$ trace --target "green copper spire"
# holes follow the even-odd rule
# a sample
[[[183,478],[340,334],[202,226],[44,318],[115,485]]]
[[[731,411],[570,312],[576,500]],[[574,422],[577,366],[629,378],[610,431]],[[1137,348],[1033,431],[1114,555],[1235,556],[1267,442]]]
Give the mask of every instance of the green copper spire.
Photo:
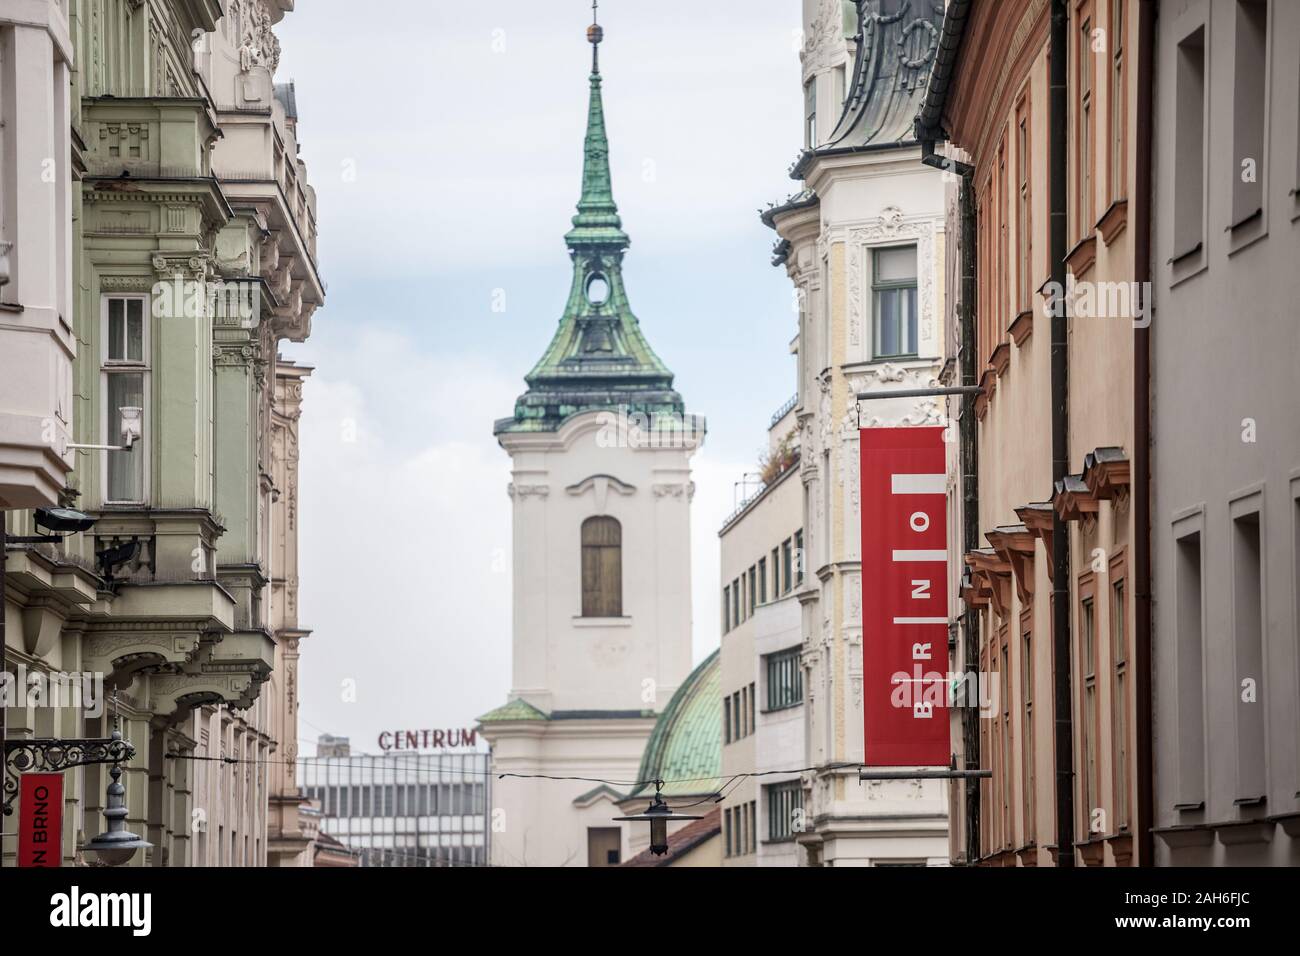
[[[573,264],[573,278],[566,307],[550,346],[525,379],[530,389],[517,400],[513,417],[497,421],[495,433],[554,430],[564,419],[584,411],[621,409],[652,417],[668,414],[683,417],[683,399],[672,389],[673,375],[649,346],[628,304],[621,271],[622,258],[631,241],[622,228],[612,191],[597,49],[604,32],[594,19],[586,34],[593,47],[587,129],[585,138],[582,190],[571,230],[564,236]]]
[[[609,164],[609,149],[604,118],[598,58],[599,44],[603,38],[603,29],[594,21],[587,31],[593,52],[592,71],[589,78],[590,88],[587,130],[584,145],[584,159],[582,192],[573,221],[573,227],[565,238],[571,249],[585,245],[616,246],[626,248],[630,241],[621,228],[621,222],[613,196]]]

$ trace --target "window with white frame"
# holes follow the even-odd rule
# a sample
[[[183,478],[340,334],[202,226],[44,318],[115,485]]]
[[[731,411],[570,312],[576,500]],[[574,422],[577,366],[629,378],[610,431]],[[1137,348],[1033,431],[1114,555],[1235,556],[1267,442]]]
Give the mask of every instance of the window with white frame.
[[[117,445],[121,443],[122,408],[144,408],[149,381],[148,300],[147,295],[111,295],[103,297],[102,326],[104,330],[102,375],[104,407],[102,440],[104,444]],[[145,461],[148,417],[142,419],[142,437],[127,450],[109,451],[106,455],[105,501],[112,503],[142,503],[145,499]]]
[[[917,252],[915,244],[907,246],[877,249],[872,252],[872,276],[874,323],[874,355],[878,358],[917,355]]]

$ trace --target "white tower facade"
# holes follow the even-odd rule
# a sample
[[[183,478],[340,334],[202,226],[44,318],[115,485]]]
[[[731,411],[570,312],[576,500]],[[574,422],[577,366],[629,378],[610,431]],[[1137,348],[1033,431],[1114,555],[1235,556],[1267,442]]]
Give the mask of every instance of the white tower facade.
[[[612,195],[599,72],[595,54],[602,32],[592,25],[593,58],[582,192],[567,242],[574,266],[568,303],[549,347],[526,378],[528,389],[517,401],[513,416],[496,422],[494,433],[512,461],[513,543],[513,626],[512,687],[508,703],[480,718],[481,731],[492,746],[494,773],[508,775],[494,782],[492,861],[495,865],[613,865],[629,856],[615,803],[633,786],[654,721],[691,670],[690,458],[704,437],[703,420],[686,414],[671,373],[650,347],[629,307],[620,267],[628,244]]]

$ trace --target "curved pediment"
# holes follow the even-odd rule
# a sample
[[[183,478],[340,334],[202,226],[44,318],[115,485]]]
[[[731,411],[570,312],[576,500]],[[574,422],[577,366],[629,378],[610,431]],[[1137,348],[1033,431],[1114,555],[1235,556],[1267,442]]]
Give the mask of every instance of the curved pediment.
[[[609,492],[630,497],[636,492],[635,486],[626,483],[611,475],[605,474],[594,474],[566,488],[567,493],[574,496],[581,496],[591,492],[595,498],[595,514],[600,515],[605,513]]]

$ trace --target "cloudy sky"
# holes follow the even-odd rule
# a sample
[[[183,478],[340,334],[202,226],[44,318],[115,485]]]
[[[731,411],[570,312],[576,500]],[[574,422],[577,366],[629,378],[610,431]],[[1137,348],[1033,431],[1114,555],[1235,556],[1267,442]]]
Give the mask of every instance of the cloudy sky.
[[[571,270],[563,240],[579,191],[587,96],[589,0],[386,1],[383,17],[360,14],[354,1],[304,2],[276,28],[284,50],[276,80],[296,80],[303,157],[318,195],[320,265],[329,290],[308,343],[285,346],[286,356],[317,367],[307,387],[302,439],[301,621],[315,632],[302,648],[302,739],[323,731],[351,736],[357,749],[371,750],[381,729],[462,726],[505,700],[510,680],[510,527],[508,458],[492,437],[492,421],[510,414],[524,375],[551,338],[568,290]],[[694,460],[697,491],[693,506],[694,650],[697,661],[718,645],[718,526],[735,505],[735,481],[755,469],[770,414],[792,394],[795,320],[788,279],[768,262],[775,235],[758,221],[756,209],[796,188],[785,173],[800,145],[799,0],[761,0],[741,5],[603,0],[601,59],[614,191],[632,245],[624,265],[629,298],[652,344],[674,373],[688,410],[708,417],[709,439]]]

